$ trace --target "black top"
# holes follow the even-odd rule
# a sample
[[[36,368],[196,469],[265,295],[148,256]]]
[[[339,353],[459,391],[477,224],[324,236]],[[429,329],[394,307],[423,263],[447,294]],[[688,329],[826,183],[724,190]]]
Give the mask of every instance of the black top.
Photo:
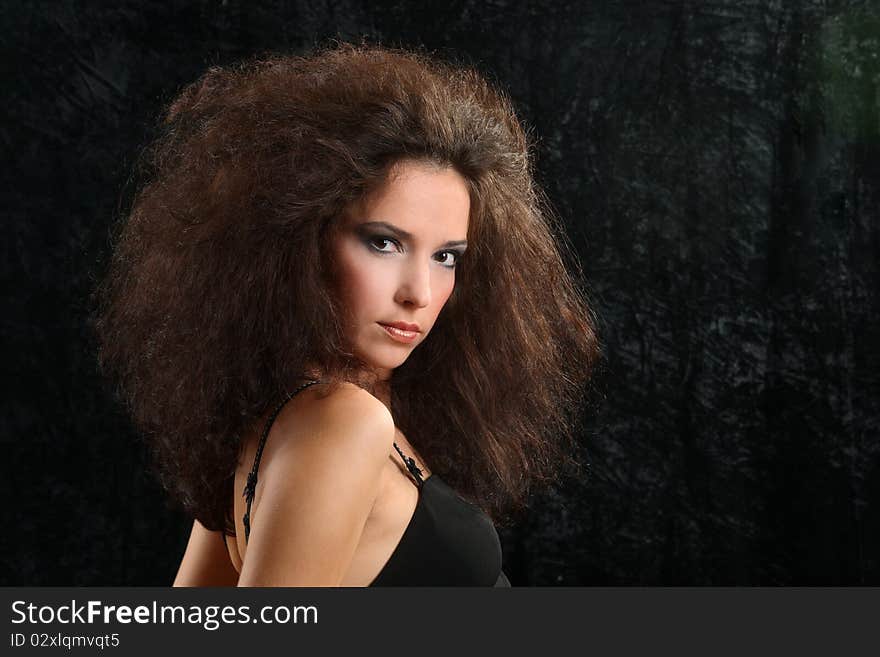
[[[499,538],[491,519],[480,509],[462,498],[435,473],[424,479],[414,460],[403,453],[395,442],[394,447],[399,453],[419,490],[419,498],[414,512],[398,544],[387,562],[369,586],[511,586],[501,569],[501,548]],[[269,418],[257,448],[253,466],[244,489],[247,507],[243,520],[246,544],[250,534],[250,512],[257,481],[257,473],[262,453],[271,425],[285,404],[302,390],[321,381],[311,380],[284,398]]]

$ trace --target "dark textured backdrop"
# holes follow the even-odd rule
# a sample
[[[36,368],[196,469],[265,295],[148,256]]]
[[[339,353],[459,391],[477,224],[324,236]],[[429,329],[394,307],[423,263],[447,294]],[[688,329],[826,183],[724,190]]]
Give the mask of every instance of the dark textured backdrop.
[[[153,585],[171,582],[190,528],[144,471],[145,453],[97,373],[87,326],[88,294],[108,255],[108,233],[135,156],[163,103],[212,63],[228,63],[264,50],[296,52],[332,37],[416,47],[477,66],[507,89],[539,143],[538,172],[581,257],[600,321],[605,356],[582,439],[591,474],[536,498],[527,519],[502,533],[505,567],[514,585],[642,584],[880,584],[880,326],[878,322],[880,275],[880,10],[867,2],[631,1],[531,3],[448,0],[431,7],[400,2],[123,2],[2,3],[0,10],[4,99],[0,132],[7,163],[3,170],[3,374],[0,584]]]

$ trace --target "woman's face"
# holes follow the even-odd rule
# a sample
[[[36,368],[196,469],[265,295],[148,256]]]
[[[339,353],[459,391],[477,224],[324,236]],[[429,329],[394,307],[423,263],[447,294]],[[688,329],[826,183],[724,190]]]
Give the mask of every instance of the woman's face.
[[[453,168],[440,168],[427,164],[403,160],[394,167],[386,185],[375,194],[348,208],[332,241],[336,290],[343,305],[348,325],[348,337],[354,353],[376,371],[382,380],[387,380],[391,374],[427,336],[452,292],[455,282],[455,267],[466,247],[470,202],[465,180]],[[396,330],[388,326],[397,323],[413,325],[412,331]]]

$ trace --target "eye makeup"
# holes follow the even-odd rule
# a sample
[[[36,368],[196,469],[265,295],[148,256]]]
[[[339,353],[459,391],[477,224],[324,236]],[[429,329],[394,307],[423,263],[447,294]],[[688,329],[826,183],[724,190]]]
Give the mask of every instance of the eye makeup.
[[[362,242],[373,252],[379,254],[389,254],[392,252],[376,246],[379,242],[387,242],[396,245],[398,249],[402,251],[403,247],[398,239],[390,235],[373,232],[369,228],[382,227],[400,235],[404,239],[411,239],[412,235],[383,222],[367,222],[357,226],[356,230]],[[443,245],[444,247],[455,246],[459,248],[446,248],[436,254],[452,254],[454,258],[453,264],[440,263],[444,268],[454,269],[466,250],[466,241],[451,241]]]
[[[400,240],[409,241],[413,240],[413,235],[387,222],[381,221],[370,221],[358,224],[358,229],[362,229],[384,230],[390,233]],[[467,247],[467,240],[453,240],[443,244],[440,246],[444,248],[459,247]]]

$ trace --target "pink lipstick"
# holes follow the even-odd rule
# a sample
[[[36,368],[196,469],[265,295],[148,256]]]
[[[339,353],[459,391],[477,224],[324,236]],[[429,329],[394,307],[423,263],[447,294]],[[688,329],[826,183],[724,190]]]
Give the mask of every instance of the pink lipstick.
[[[420,332],[416,330],[404,330],[396,325],[392,325],[379,323],[389,336],[395,340],[404,343],[411,343],[416,340]]]

